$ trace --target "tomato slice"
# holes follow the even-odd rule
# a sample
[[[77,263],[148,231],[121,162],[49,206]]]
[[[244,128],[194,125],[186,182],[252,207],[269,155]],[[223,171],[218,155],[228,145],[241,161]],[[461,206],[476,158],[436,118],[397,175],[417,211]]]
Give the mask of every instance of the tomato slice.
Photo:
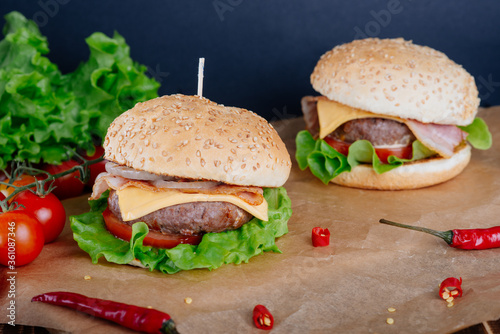
[[[150,231],[144,239],[142,244],[159,248],[172,248],[180,244],[189,244],[196,245],[200,243],[203,235],[194,236],[190,236],[171,234],[167,234]],[[107,207],[103,214],[106,227],[110,233],[119,238],[126,241],[130,241],[132,234],[132,227],[119,221],[119,220]]]
[[[350,143],[349,143],[332,138],[328,136],[323,139],[329,144],[329,145],[340,153],[346,156],[348,155],[348,150],[350,146]]]
[[[399,147],[395,148],[375,148],[376,153],[377,155],[380,159],[382,163],[387,163],[388,161],[388,157],[392,155],[398,158],[403,159],[411,159],[412,157],[412,145],[408,145],[408,146]]]
[[[391,148],[375,148],[375,152],[383,164],[388,163],[388,157],[392,155],[397,157],[401,159],[412,159],[412,145]],[[340,153],[347,156],[349,148],[351,144],[346,142],[342,141],[329,137],[325,137],[324,140],[332,147]]]

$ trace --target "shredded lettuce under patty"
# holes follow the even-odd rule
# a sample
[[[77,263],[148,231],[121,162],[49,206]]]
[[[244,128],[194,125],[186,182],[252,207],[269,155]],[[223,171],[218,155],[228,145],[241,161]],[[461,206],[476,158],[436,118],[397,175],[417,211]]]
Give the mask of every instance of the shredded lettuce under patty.
[[[373,146],[368,140],[359,140],[350,145],[347,157],[333,148],[325,141],[321,139],[314,139],[308,130],[303,130],[298,133],[296,137],[296,159],[301,170],[310,169],[313,174],[320,179],[323,183],[327,184],[333,179],[341,173],[349,172],[355,167],[360,164],[371,164],[374,170],[378,174],[385,173],[406,163],[430,157],[437,153],[427,148],[418,140],[414,141],[412,145],[412,159],[402,159],[390,155],[386,164],[382,163],[376,154]],[[467,140],[472,146],[478,149],[487,149],[491,147],[492,141],[492,137],[485,122],[480,118],[476,118],[470,125],[459,128],[468,133]]]
[[[215,269],[223,264],[248,262],[250,258],[266,251],[281,252],[275,244],[275,239],[287,233],[288,229],[287,223],[292,214],[291,203],[285,188],[264,188],[264,196],[268,203],[268,222],[254,218],[238,229],[219,233],[208,233],[204,235],[200,244],[196,245],[181,244],[171,249],[161,249],[143,245],[143,240],[148,232],[148,227],[144,222],[133,223],[131,241],[127,242],[117,238],[107,231],[102,214],[106,208],[109,191],[105,192],[100,198],[89,202],[91,209],[88,213],[70,217],[71,227],[74,237],[80,248],[89,254],[93,263],[97,263],[99,258],[104,256],[107,261],[119,264],[127,264],[136,259],[151,270],[155,269],[170,274],[183,270],[189,270],[199,268]]]
[[[89,60],[83,63],[72,73],[62,74],[57,65],[53,63],[45,56],[49,51],[47,40],[40,32],[36,24],[18,12],[11,12],[5,16],[6,23],[3,30],[4,38],[0,43],[0,130],[2,134],[0,138],[0,168],[4,168],[9,161],[28,161],[34,163],[44,162],[52,164],[58,164],[69,159],[67,146],[73,149],[84,149],[91,155],[94,149],[93,139],[103,139],[112,120],[137,102],[157,97],[158,83],[145,75],[146,67],[138,64],[130,58],[129,49],[123,37],[116,33],[110,38],[101,33],[95,33],[86,39],[90,52]]]

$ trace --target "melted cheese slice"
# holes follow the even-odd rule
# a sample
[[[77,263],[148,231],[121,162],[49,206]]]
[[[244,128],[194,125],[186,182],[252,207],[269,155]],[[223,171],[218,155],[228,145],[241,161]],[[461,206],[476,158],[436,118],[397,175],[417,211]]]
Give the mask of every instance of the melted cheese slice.
[[[319,99],[317,103],[318,116],[320,127],[320,138],[324,138],[343,124],[351,120],[365,118],[383,118],[390,119],[405,123],[405,121],[399,117],[376,114],[347,106],[331,100]]]
[[[227,202],[235,205],[248,212],[259,219],[266,221],[268,220],[268,204],[265,198],[259,206],[251,205],[236,196],[231,195],[217,194],[183,193],[177,190],[167,189],[157,192],[145,190],[140,188],[130,186],[116,192],[118,196],[118,201],[124,222],[125,221],[133,220],[165,207],[192,202]]]

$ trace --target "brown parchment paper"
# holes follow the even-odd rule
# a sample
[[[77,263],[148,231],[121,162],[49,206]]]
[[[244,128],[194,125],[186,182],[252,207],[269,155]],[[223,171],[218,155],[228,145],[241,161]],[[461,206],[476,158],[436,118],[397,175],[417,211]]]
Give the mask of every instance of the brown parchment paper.
[[[251,320],[253,306],[264,303],[275,316],[275,333],[448,333],[477,323],[500,318],[500,249],[466,251],[450,248],[444,241],[425,234],[379,224],[378,220],[382,218],[439,229],[487,227],[500,224],[500,107],[481,110],[479,115],[487,121],[494,138],[493,147],[487,151],[473,150],[473,158],[466,170],[453,180],[440,185],[413,191],[370,191],[323,184],[308,171],[300,171],[295,163],[286,186],[293,205],[293,215],[289,222],[289,233],[276,241],[283,254],[268,253],[251,259],[249,263],[240,265],[226,265],[213,271],[197,270],[168,275],[129,266],[112,264],[102,261],[96,265],[92,264],[88,255],[79,249],[68,226],[56,242],[45,246],[39,258],[27,266],[17,268],[15,294],[16,324],[43,326],[54,332],[89,333],[113,333],[130,332],[118,326],[61,307],[29,302],[34,295],[45,292],[62,290],[159,309],[172,315],[181,333],[260,333]],[[464,293],[450,309],[438,295],[438,284],[448,276],[462,277]],[[304,127],[301,118],[275,123],[293,157],[295,150],[294,135]],[[331,230],[331,246],[315,249],[311,244],[311,230],[315,225]],[[64,201],[68,216],[88,211],[86,196]],[[1,309],[1,322],[7,322],[7,271],[3,270],[0,283]],[[395,319],[393,326],[386,323],[387,317]],[[188,305],[183,301],[187,296],[194,300]],[[397,312],[389,313],[387,307],[395,307]]]

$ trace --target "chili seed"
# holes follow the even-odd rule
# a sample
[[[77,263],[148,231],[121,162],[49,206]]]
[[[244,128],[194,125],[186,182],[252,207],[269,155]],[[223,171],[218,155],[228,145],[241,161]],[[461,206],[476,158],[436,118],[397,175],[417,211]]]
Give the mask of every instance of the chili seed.
[[[450,297],[445,300],[449,303],[453,302],[454,298],[452,297]]]
[[[265,314],[259,317],[259,323],[264,326],[269,326],[271,325],[271,321],[269,316],[266,314]]]
[[[84,278],[86,280],[90,280],[91,278],[91,276],[87,275],[85,275]]]
[[[386,310],[388,310],[388,312],[392,313],[396,311],[396,309],[392,307],[390,307]]]
[[[454,306],[454,303],[453,302],[449,302],[447,305],[448,309],[449,308]]]
[[[191,299],[193,298],[188,297],[187,296],[184,300],[185,303],[189,305],[190,304],[191,304],[193,300]]]
[[[394,324],[394,319],[392,318],[387,318],[386,323],[390,325]]]
[[[460,293],[456,290],[452,290],[454,291],[451,291],[451,295],[454,296]]]
[[[442,298],[446,300],[450,297],[450,294],[448,292],[444,292],[442,295]]]

